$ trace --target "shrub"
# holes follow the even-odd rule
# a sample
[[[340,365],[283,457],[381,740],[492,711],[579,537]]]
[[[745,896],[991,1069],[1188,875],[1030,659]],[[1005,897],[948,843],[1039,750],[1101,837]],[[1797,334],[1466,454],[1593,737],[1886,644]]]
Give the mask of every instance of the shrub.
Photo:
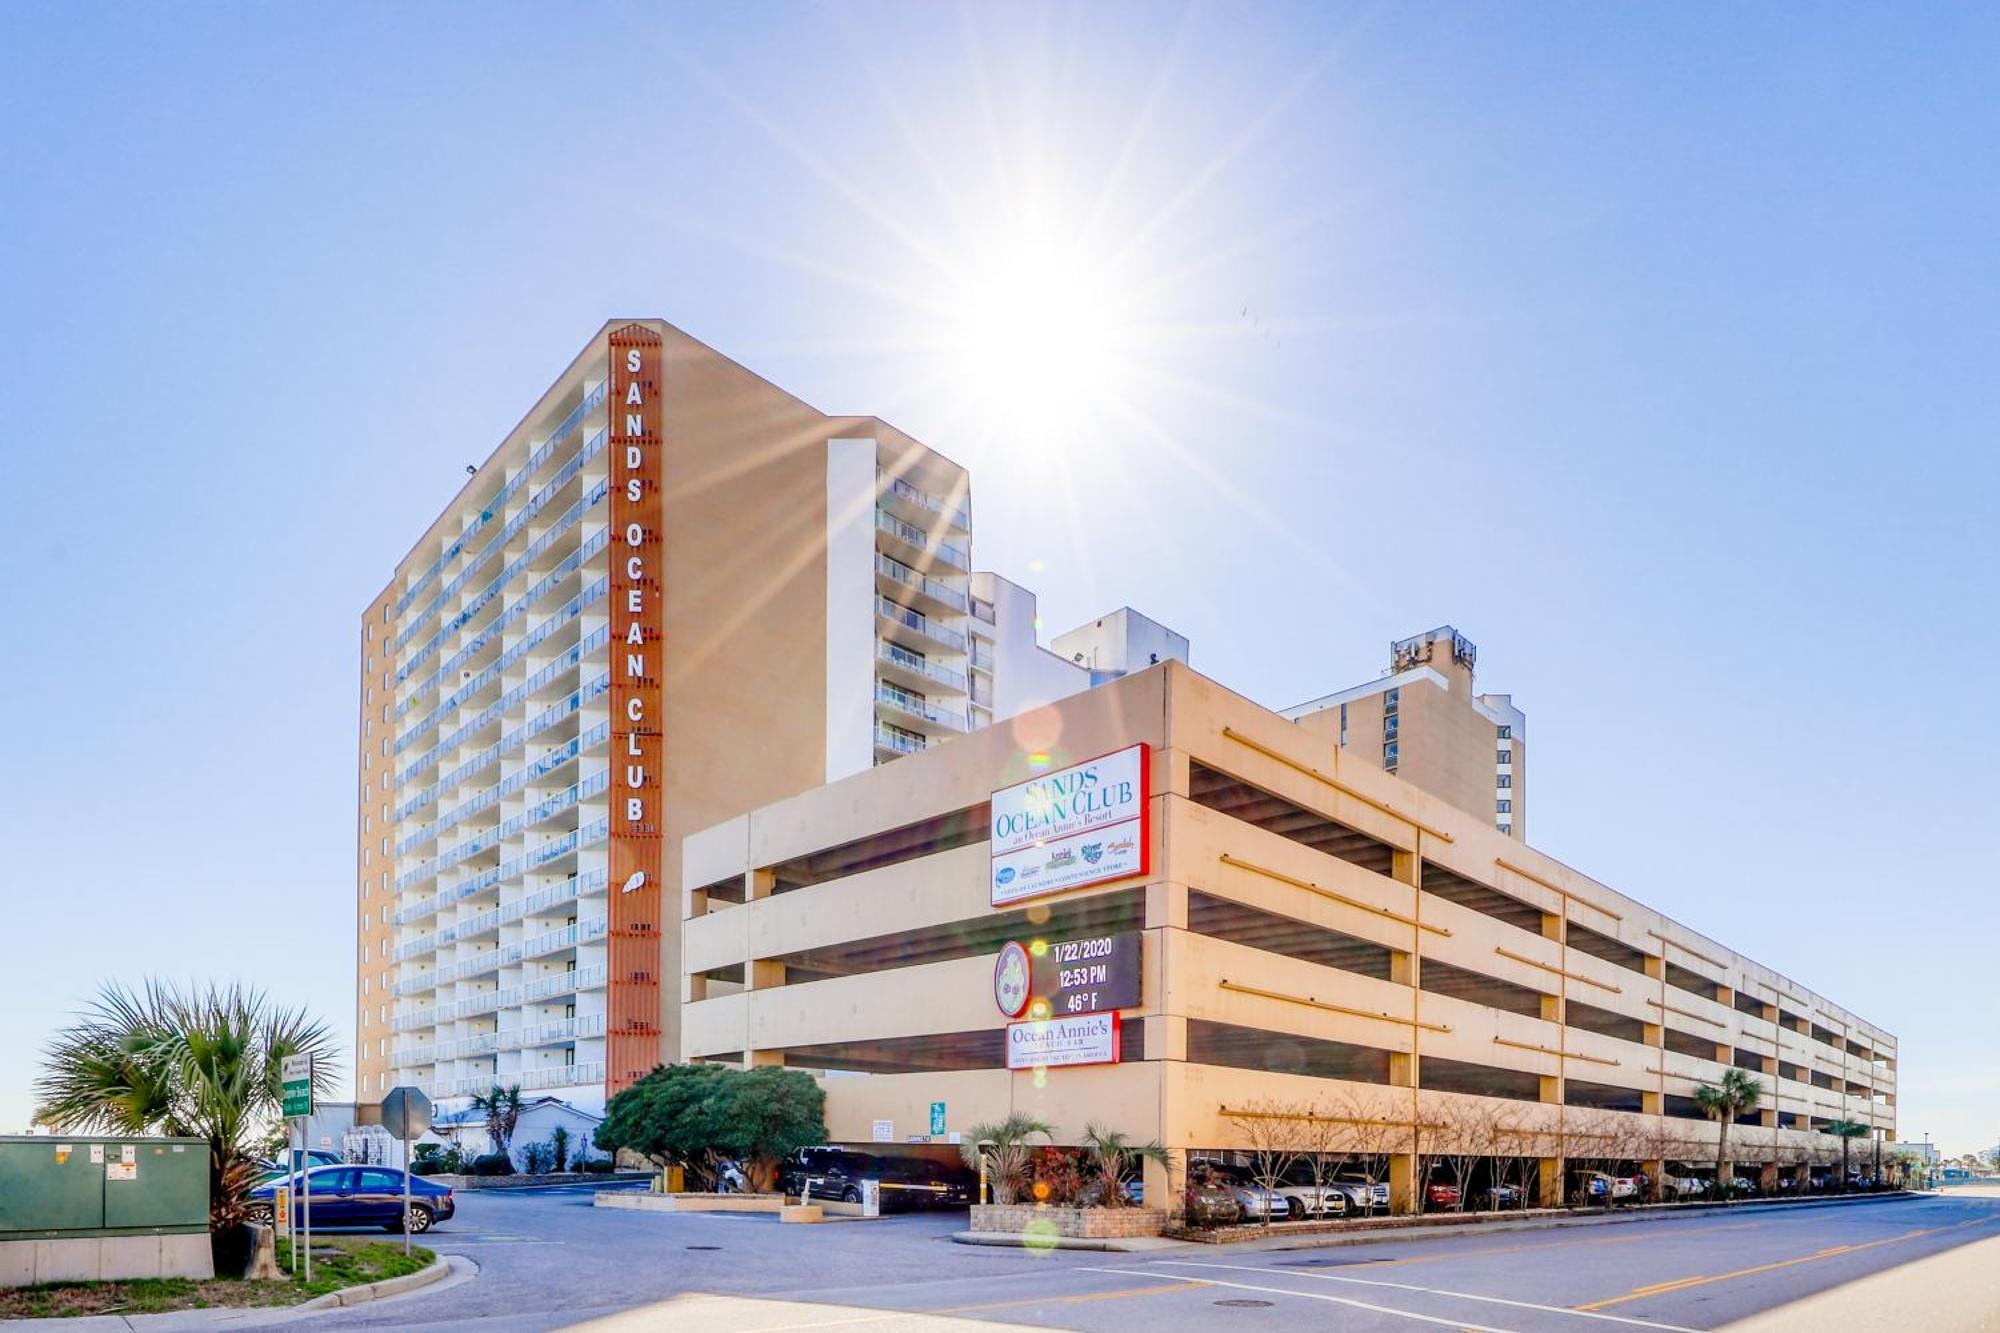
[[[430,1157],[421,1157],[412,1162],[409,1169],[411,1174],[415,1176],[430,1176],[442,1173],[444,1169],[441,1160],[435,1156]]]
[[[520,1150],[523,1169],[530,1174],[547,1174],[554,1166],[557,1159],[557,1152],[555,1146],[548,1142],[525,1144]]]
[[[698,1178],[711,1173],[713,1160],[722,1155],[741,1161],[754,1189],[769,1189],[778,1161],[799,1148],[825,1142],[824,1093],[811,1077],[800,1070],[767,1066],[745,1071],[712,1064],[661,1066],[610,1099],[605,1120],[597,1129],[598,1145],[613,1150],[626,1149],[644,1156],[660,1167],[679,1163]]]
[[[571,1136],[566,1127],[559,1125],[554,1128],[549,1143],[553,1157],[553,1169],[557,1172],[564,1172],[567,1168],[570,1156]]]
[[[577,1169],[583,1172],[591,1174],[611,1174],[615,1168],[615,1164],[610,1157],[594,1157],[578,1163]]]
[[[511,1158],[505,1153],[492,1153],[476,1157],[470,1164],[469,1173],[476,1176],[505,1176],[515,1174],[515,1167]]]
[[[441,1144],[433,1142],[417,1144],[414,1150],[414,1160],[419,1163],[438,1158],[442,1155],[443,1149]]]

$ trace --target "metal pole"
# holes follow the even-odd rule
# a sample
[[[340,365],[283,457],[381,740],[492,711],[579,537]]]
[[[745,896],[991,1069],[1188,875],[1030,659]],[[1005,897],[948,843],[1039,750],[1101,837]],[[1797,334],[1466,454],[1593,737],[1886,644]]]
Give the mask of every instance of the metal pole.
[[[303,1201],[304,1274],[307,1284],[311,1282],[311,1272],[310,1159],[307,1151],[309,1118],[300,1118],[300,1150],[298,1159]]]
[[[403,1227],[404,1247],[406,1256],[410,1253],[411,1247],[410,1231],[411,1197],[410,1163],[411,1147],[409,1139],[403,1139],[405,1161],[403,1165]]]

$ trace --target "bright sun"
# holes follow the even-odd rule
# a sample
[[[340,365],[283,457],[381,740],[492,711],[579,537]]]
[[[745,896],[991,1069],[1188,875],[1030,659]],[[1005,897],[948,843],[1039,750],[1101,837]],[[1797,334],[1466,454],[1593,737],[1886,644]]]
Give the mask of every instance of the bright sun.
[[[1054,441],[1088,428],[1109,399],[1121,393],[1130,313],[1101,265],[1090,263],[1077,251],[1040,234],[1026,232],[981,255],[951,303],[953,379],[962,386],[981,426],[1023,443]]]

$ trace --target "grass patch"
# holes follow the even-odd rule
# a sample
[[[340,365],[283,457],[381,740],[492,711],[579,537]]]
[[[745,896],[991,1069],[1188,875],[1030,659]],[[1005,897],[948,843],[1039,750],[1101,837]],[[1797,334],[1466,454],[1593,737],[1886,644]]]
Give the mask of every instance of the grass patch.
[[[400,1239],[390,1241],[328,1235],[314,1239],[313,1274],[311,1283],[285,1278],[277,1281],[168,1279],[59,1283],[0,1290],[0,1319],[151,1313],[221,1307],[269,1307],[293,1305],[333,1291],[420,1271],[434,1262],[434,1252],[415,1246],[406,1257]],[[276,1246],[280,1267],[289,1270],[290,1243],[281,1239]]]

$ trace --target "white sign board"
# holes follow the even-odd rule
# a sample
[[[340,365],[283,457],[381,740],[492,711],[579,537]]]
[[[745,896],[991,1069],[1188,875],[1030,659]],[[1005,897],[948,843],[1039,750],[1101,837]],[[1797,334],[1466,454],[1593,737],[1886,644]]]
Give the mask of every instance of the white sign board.
[[[879,1119],[872,1122],[872,1138],[874,1142],[895,1142],[894,1120]]]
[[[1007,1060],[1009,1069],[1028,1069],[1116,1063],[1120,1058],[1120,1028],[1118,1012],[1111,1012],[1010,1024],[1007,1029]]]
[[[992,793],[990,902],[996,906],[1074,888],[1148,873],[1149,747],[1141,743]]]

